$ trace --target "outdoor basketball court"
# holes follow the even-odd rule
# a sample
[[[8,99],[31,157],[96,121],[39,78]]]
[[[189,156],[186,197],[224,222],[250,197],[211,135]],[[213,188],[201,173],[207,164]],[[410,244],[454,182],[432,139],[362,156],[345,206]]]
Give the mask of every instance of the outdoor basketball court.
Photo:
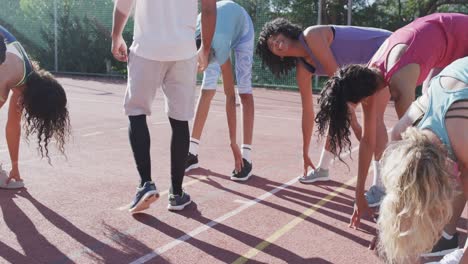
[[[15,191],[0,190],[0,262],[7,263],[247,263],[381,263],[368,246],[375,232],[375,223],[363,219],[359,231],[347,227],[353,210],[353,201],[357,170],[357,142],[353,137],[352,156],[342,155],[349,167],[337,160],[331,167],[332,182],[307,185],[300,184],[297,180],[302,171],[301,102],[299,92],[259,89],[253,90],[256,108],[253,150],[253,177],[245,183],[234,182],[229,179],[234,163],[230,148],[224,102],[224,95],[221,91],[216,95],[203,133],[199,156],[201,168],[192,171],[185,179],[185,189],[192,197],[193,203],[180,213],[167,212],[167,194],[170,182],[169,148],[171,130],[164,110],[163,93],[159,90],[153,108],[153,114],[148,121],[151,135],[152,175],[161,195],[160,199],[145,213],[131,215],[125,208],[133,198],[139,180],[127,136],[127,120],[122,107],[125,84],[122,80],[111,80],[61,77],[60,81],[67,91],[72,128],[72,136],[66,147],[67,157],[52,153],[52,166],[37,156],[36,143],[32,137],[29,144],[22,142],[20,153],[20,170],[27,188]],[[0,129],[0,159],[9,170],[9,158],[3,129]],[[314,134],[310,153],[312,160],[318,163],[322,145]],[[389,105],[385,117],[389,130],[397,119],[393,106]],[[4,127],[7,111],[5,107],[0,110],[0,128]],[[466,211],[459,226],[466,226]],[[240,130],[240,107],[238,107],[238,133]],[[466,229],[462,228],[461,240],[466,238]],[[241,143],[240,132],[237,142]]]

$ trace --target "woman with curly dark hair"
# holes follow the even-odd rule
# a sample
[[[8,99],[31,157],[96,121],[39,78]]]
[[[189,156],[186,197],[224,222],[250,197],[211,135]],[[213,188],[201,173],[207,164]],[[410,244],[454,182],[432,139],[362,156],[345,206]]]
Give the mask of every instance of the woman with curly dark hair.
[[[329,180],[328,173],[328,167],[333,156],[329,151],[328,139],[322,152],[318,168],[307,173],[308,167],[315,168],[308,155],[310,141],[314,120],[311,78],[314,74],[320,76],[332,76],[338,68],[351,63],[367,63],[385,40],[392,32],[374,28],[329,25],[309,27],[305,30],[283,18],[278,18],[265,24],[260,34],[257,46],[257,54],[261,57],[263,64],[277,77],[284,76],[296,68],[296,79],[301,94],[303,114],[302,119],[303,141],[304,176],[298,179],[304,183]],[[361,135],[360,127],[355,117],[354,111],[351,111],[353,119],[353,128],[358,139]]]
[[[348,116],[347,103],[362,103],[363,109],[363,136],[360,143],[359,152],[358,176],[355,209],[349,226],[358,227],[362,213],[371,213],[364,195],[364,188],[371,159],[379,160],[381,153],[373,153],[379,138],[388,138],[384,123],[384,112],[391,95],[394,100],[397,114],[400,119],[415,98],[415,89],[437,71],[433,70],[445,67],[453,61],[468,55],[468,34],[466,30],[468,26],[468,15],[444,13],[446,14],[433,14],[416,20],[392,34],[381,47],[367,65],[350,65],[342,69],[328,81],[320,99],[320,110],[316,118],[320,135],[329,135],[331,150],[338,157],[342,151],[350,148],[350,120]]]
[[[18,159],[21,129],[21,116],[25,121],[24,125],[26,137],[35,134],[37,139],[39,154],[50,161],[48,146],[52,139],[56,140],[59,151],[64,154],[64,145],[70,129],[66,95],[64,89],[50,73],[35,68],[21,45],[11,33],[7,31],[4,27],[0,26],[0,108],[5,104],[11,90],[6,128],[6,138],[12,167],[8,177],[6,170],[0,169],[0,187],[9,189],[22,188],[24,184],[21,178],[18,165]]]

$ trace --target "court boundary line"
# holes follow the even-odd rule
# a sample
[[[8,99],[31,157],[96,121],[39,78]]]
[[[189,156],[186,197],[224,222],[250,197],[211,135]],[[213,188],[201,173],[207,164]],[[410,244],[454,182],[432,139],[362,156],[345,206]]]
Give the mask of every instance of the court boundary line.
[[[254,247],[253,247],[232,263],[233,264],[243,264],[250,260],[261,252],[284,235],[301,223],[307,218],[314,214],[326,204],[332,200],[344,190],[356,182],[358,176],[354,176],[353,178],[344,183],[338,188],[319,201],[315,203],[310,207],[305,210],[299,215],[295,217],[290,221],[275,231],[274,233]]]
[[[201,225],[195,229],[177,238],[166,244],[155,249],[151,252],[129,263],[130,264],[142,264],[154,258],[163,254],[167,251],[174,248],[195,236],[206,231],[228,219],[234,216],[268,198],[278,192],[289,187],[298,181],[298,177],[295,178],[263,194],[252,200],[248,201],[244,204],[237,208],[213,220],[206,224]],[[359,149],[359,144],[358,146],[347,152],[339,156],[343,157],[350,154],[358,149]],[[323,206],[331,200],[325,201],[323,200],[331,194],[329,194],[316,203],[317,204],[323,201]],[[339,188],[334,191],[330,193],[336,192]],[[352,180],[356,180],[354,177]],[[342,192],[336,193],[338,194]]]

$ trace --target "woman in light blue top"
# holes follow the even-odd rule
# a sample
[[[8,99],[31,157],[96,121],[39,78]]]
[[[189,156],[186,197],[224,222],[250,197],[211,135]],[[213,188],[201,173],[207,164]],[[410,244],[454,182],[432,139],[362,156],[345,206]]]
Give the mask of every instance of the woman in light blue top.
[[[468,56],[450,64],[437,76],[431,80],[428,92],[413,103],[397,126],[397,130],[401,131],[410,124],[418,121],[422,117],[416,128],[408,128],[404,133],[392,135],[395,140],[402,139],[391,144],[384,154],[382,173],[384,185],[387,193],[381,205],[378,223],[380,240],[380,249],[391,262],[399,263],[404,260],[411,260],[423,253],[430,252],[425,256],[438,256],[458,248],[458,235],[456,231],[456,223],[464,210],[468,189]],[[468,261],[468,256],[464,256],[464,261]],[[457,189],[463,189],[463,194]]]
[[[254,103],[251,84],[254,41],[254,30],[251,18],[241,6],[231,1],[218,1],[217,6],[217,16],[216,27],[211,47],[210,63],[204,72],[202,85],[191,136],[189,153],[186,163],[186,171],[198,167],[198,147],[200,143],[201,134],[208,114],[211,101],[216,92],[218,79],[221,73],[226,97],[226,109],[230,140],[230,145],[234,156],[235,164],[231,179],[237,181],[245,181],[252,175],[252,161],[251,157],[254,114]],[[235,55],[235,67],[237,83],[237,89],[241,100],[243,115],[243,143],[241,152],[236,139],[236,96],[234,88],[234,77],[232,73],[232,66],[230,55],[233,50]],[[197,30],[197,46],[201,42],[199,38],[200,26],[200,15]]]

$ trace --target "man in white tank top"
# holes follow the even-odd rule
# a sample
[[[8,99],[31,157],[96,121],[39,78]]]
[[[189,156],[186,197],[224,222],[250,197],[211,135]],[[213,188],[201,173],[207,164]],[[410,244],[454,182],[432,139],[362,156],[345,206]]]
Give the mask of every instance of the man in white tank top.
[[[128,63],[128,83],[124,103],[125,112],[130,121],[129,128],[129,137],[135,160],[137,169],[141,179],[135,198],[128,209],[133,213],[147,209],[160,195],[151,177],[150,138],[148,127],[146,123],[146,116],[151,114],[151,107],[157,88],[161,87],[166,98],[166,111],[172,128],[171,155],[171,179],[172,183],[169,195],[168,210],[183,210],[191,201],[190,196],[182,190],[182,185],[185,167],[185,158],[188,154],[189,142],[189,134],[188,121],[193,118],[194,110],[197,66],[197,52],[196,45],[194,40],[198,9],[198,0],[115,0],[112,36],[112,53],[117,60]],[[198,67],[201,71],[206,68],[216,22],[216,0],[200,0],[202,17],[202,45],[198,52]],[[122,33],[133,5],[135,7],[134,24],[134,36],[129,55]]]

